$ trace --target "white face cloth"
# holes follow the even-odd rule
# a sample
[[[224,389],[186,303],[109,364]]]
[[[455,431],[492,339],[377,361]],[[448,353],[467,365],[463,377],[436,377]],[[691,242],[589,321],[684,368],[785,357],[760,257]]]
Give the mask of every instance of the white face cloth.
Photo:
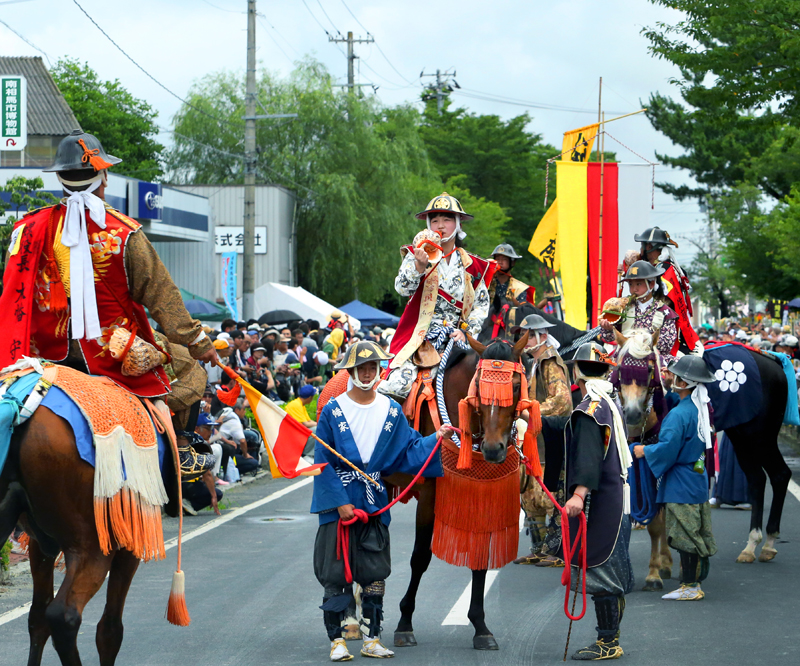
[[[453,213],[455,217],[456,225],[454,232],[446,238],[442,238],[442,243],[447,242],[454,238],[455,235],[458,234],[458,238],[462,240],[466,238],[467,234],[461,230],[460,218],[460,214],[456,213]],[[427,228],[430,230],[431,228],[431,216],[429,213],[426,217]]]
[[[62,183],[63,190],[70,195],[67,199],[61,241],[64,246],[70,248],[70,296],[72,323],[72,338],[92,340],[102,336],[97,307],[93,267],[86,223],[86,210],[88,209],[92,220],[102,229],[106,229],[104,201],[92,194],[105,180],[100,177],[84,191],[72,192]]]
[[[679,391],[683,388],[695,388],[691,395],[691,399],[697,409],[698,415],[698,426],[697,430],[698,436],[708,449],[712,448],[712,442],[709,409],[710,398],[705,384],[692,381],[684,380],[686,387],[676,387]]]

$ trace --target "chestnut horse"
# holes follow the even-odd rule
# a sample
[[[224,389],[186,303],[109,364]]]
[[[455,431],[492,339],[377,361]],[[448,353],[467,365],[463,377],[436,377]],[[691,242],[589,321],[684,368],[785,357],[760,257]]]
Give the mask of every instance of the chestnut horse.
[[[33,581],[33,598],[28,620],[30,643],[28,666],[39,666],[46,641],[51,637],[62,664],[66,666],[79,666],[81,662],[76,643],[85,606],[100,588],[108,575],[106,606],[96,631],[96,642],[101,666],[110,666],[114,664],[123,639],[122,615],[127,593],[140,561],[129,550],[117,549],[106,555],[102,553],[95,525],[94,508],[94,468],[80,458],[71,425],[45,407],[40,406],[26,423],[14,429],[8,458],[0,478],[0,543],[4,543],[19,522],[30,537],[30,564]],[[57,594],[53,595],[55,559],[62,551],[67,572]],[[165,478],[175,478],[172,456],[165,454],[165,464],[173,465],[172,472]],[[171,516],[178,507],[173,499],[168,507]]]
[[[411,579],[406,593],[400,603],[401,616],[394,635],[394,646],[399,647],[417,646],[412,621],[420,582],[432,559],[431,547],[434,529],[434,513],[436,493],[436,479],[427,479],[418,488],[415,541],[411,559]],[[443,383],[445,401],[451,422],[458,423],[458,405],[460,400],[466,397],[480,358],[513,361],[519,361],[528,338],[526,333],[515,346],[499,339],[485,346],[470,338],[471,351],[456,359],[446,372]],[[480,412],[473,415],[473,439],[480,439],[480,449],[486,461],[497,464],[505,462],[511,437],[516,405],[520,397],[520,377],[515,373],[513,380],[514,401],[510,407],[480,405]],[[472,571],[472,590],[468,617],[474,627],[473,648],[480,650],[497,650],[498,644],[485,622],[484,595],[487,569]],[[436,431],[426,405],[420,421],[420,433],[431,434]],[[409,483],[411,476],[396,474],[385,478],[389,484],[402,487]]]

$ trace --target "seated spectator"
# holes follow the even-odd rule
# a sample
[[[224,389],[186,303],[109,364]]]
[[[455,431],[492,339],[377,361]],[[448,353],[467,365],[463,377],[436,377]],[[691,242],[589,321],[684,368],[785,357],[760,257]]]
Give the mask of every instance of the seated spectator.
[[[222,447],[218,441],[211,441],[213,436],[214,420],[207,412],[201,411],[198,416],[197,422],[195,428],[195,432],[202,437],[204,441],[208,444],[216,460],[215,465],[211,473],[216,485],[225,486],[230,485],[219,477],[219,473],[223,454]]]
[[[255,327],[250,327],[246,334],[248,338],[248,341],[250,345],[260,342],[260,333],[259,329]]]
[[[220,330],[223,332],[228,333],[236,329],[236,322],[232,319],[226,319],[221,322]]]
[[[218,384],[221,380],[223,372],[221,365],[227,365],[227,359],[231,356],[232,349],[229,343],[225,338],[218,338],[212,343],[217,352],[218,358],[218,362],[216,366],[209,363],[202,363],[208,377],[208,382],[212,385]]]
[[[217,485],[229,485],[225,483],[215,483],[215,475],[210,469],[200,477],[189,481],[183,481],[181,485],[183,509],[191,515],[197,515],[197,512],[210,506],[217,515],[221,515],[218,505],[223,496],[223,491]],[[208,444],[212,433],[213,420],[205,413],[201,412],[198,416],[195,433],[203,441],[194,443],[195,448],[200,452],[205,447],[216,456],[220,456],[221,452],[219,445]]]
[[[304,383],[319,386],[325,382],[325,373],[329,361],[328,356],[324,351],[315,351],[305,362],[302,367],[303,373],[305,377]]]
[[[318,391],[313,386],[305,385],[300,388],[298,392],[298,398],[288,403],[285,407],[287,414],[299,422],[315,434],[317,422],[311,419],[307,411],[307,405],[312,402]],[[313,455],[315,444],[315,438],[309,437],[303,452],[303,456]]]
[[[291,337],[282,335],[277,344],[277,347],[273,354],[273,363],[275,368],[279,370],[282,365],[295,364],[299,362],[297,356],[289,350],[288,346],[291,341]]]
[[[238,321],[236,325],[236,329],[242,332],[246,331],[247,327],[247,325],[245,321]]]
[[[292,331],[291,335],[293,342],[292,348],[301,364],[305,361],[307,346],[303,344],[305,339],[302,329],[297,328]]]
[[[247,363],[252,366],[254,370],[249,381],[253,386],[263,394],[267,395],[275,389],[275,383],[271,372],[269,369],[270,364],[269,360],[266,356],[266,350],[261,344],[253,344],[251,347],[251,355]]]
[[[243,469],[243,461],[254,460],[248,451],[242,420],[245,416],[246,405],[244,399],[239,398],[233,408],[226,407],[221,411],[219,422],[219,431],[216,437],[222,448],[221,472],[224,477],[230,458],[234,457],[241,473],[245,473],[250,470]],[[250,463],[245,463],[246,468]],[[254,465],[257,466],[257,460]]]

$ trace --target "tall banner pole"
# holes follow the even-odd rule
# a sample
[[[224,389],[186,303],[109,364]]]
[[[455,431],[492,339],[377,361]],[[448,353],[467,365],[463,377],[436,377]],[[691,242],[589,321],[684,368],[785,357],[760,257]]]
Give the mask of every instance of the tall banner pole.
[[[596,297],[597,307],[597,315],[598,323],[600,318],[602,309],[602,273],[603,251],[603,209],[604,187],[604,117],[602,110],[602,77],[600,77],[599,86],[598,115],[598,121],[601,125],[601,133],[599,150],[600,154],[600,183],[599,206],[599,238],[598,261],[598,289]]]

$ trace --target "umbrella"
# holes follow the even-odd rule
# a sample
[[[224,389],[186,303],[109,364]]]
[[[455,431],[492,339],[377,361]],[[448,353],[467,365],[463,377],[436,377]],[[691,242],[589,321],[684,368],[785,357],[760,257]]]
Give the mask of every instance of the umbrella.
[[[231,317],[229,310],[225,307],[203,298],[184,289],[180,289],[182,299],[187,310],[191,316],[206,321],[220,322],[227,318]]]
[[[787,305],[791,308],[798,309],[800,309],[800,297],[788,301]]]
[[[300,321],[303,319],[296,313],[289,310],[274,310],[263,314],[258,319],[259,324],[272,325],[282,323],[287,323],[291,321]]]
[[[366,326],[371,327],[377,325],[384,327],[396,327],[399,322],[399,318],[395,316],[368,305],[358,300],[354,300],[340,307],[340,309],[347,314],[360,320],[362,326]]]

